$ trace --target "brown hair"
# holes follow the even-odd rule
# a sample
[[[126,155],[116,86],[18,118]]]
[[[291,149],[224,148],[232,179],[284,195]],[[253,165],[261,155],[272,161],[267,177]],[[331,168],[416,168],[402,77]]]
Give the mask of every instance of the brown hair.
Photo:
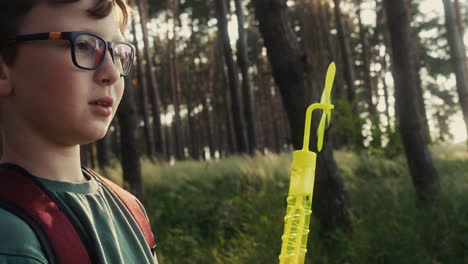
[[[12,65],[15,59],[17,51],[16,45],[7,47],[4,45],[9,37],[16,36],[25,16],[30,12],[32,8],[39,4],[44,3],[51,5],[66,4],[78,2],[79,0],[5,0],[0,0],[0,57],[3,57],[7,65]],[[95,0],[95,5],[86,11],[92,17],[99,19],[106,17],[111,13],[113,7],[117,6],[120,8],[122,15],[120,23],[120,29],[123,30],[131,18],[131,9],[127,4],[125,0]]]

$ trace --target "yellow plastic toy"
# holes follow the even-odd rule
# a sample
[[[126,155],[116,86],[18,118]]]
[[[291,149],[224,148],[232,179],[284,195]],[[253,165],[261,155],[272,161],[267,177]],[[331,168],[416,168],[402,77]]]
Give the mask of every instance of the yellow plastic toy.
[[[280,256],[279,255],[280,264],[303,264],[305,260],[307,242],[311,212],[316,163],[316,153],[309,151],[309,146],[311,119],[313,110],[322,109],[323,113],[318,128],[318,132],[317,148],[318,152],[322,150],[325,127],[325,123],[329,126],[331,118],[331,111],[334,107],[330,102],[330,96],[336,71],[335,65],[332,61],[329,66],[327,71],[324,90],[322,94],[320,103],[313,104],[308,107],[306,113],[304,137],[303,146],[302,150],[294,151],[293,155],[289,193],[287,199],[287,210],[284,218],[285,222],[284,232],[282,238],[282,244]]]

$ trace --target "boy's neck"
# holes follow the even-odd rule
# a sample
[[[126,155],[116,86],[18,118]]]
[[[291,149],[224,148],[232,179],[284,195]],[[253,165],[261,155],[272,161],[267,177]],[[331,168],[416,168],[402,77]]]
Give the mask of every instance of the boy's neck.
[[[3,154],[0,160],[3,163],[13,163],[22,167],[35,176],[52,180],[77,183],[87,181],[81,170],[79,145],[73,146],[58,146],[42,141],[37,138],[22,135],[22,139],[11,135],[8,131],[4,131],[3,140]]]

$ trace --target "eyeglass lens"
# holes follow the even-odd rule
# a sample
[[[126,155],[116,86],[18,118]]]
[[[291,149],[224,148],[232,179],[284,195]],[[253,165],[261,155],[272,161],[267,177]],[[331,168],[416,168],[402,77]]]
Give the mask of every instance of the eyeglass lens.
[[[76,61],[80,67],[89,68],[93,68],[100,64],[104,57],[106,46],[105,42],[101,39],[95,36],[86,34],[83,34],[78,36],[75,40],[75,46],[74,48]],[[132,48],[128,44],[122,43],[116,43],[113,48],[114,64],[121,74],[127,74],[131,67],[132,63]]]
[[[123,43],[117,43],[114,47],[113,49],[114,53],[114,63],[121,73],[126,74],[128,73],[132,65],[133,61],[133,52],[132,47],[127,44]]]

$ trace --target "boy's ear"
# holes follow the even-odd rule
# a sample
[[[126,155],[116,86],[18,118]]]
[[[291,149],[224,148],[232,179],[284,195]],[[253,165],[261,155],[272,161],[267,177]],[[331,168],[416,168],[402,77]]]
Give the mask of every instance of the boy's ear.
[[[0,96],[6,96],[10,94],[12,90],[12,88],[10,82],[10,69],[7,65],[2,57],[0,57]]]

